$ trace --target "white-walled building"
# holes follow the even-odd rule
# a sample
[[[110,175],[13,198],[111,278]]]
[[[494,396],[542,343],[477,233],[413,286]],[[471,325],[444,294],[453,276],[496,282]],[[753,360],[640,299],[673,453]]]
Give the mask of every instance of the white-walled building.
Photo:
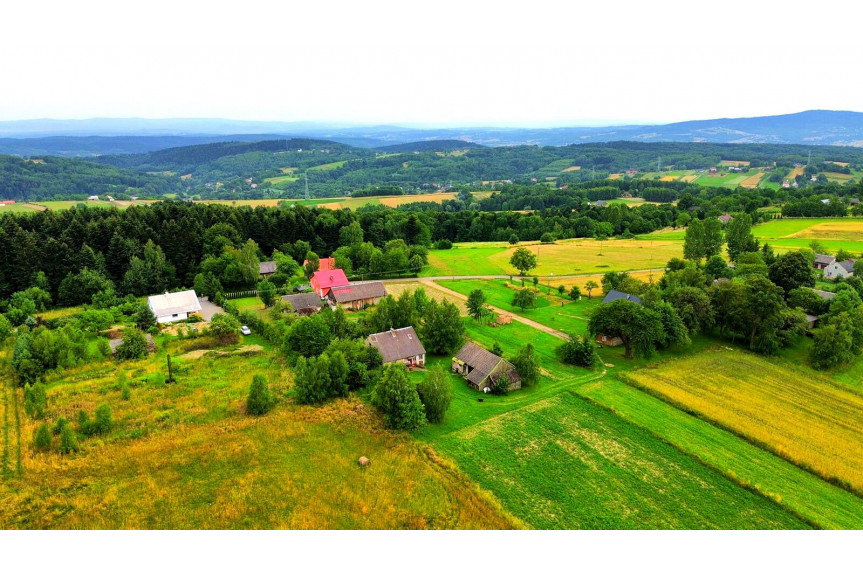
[[[200,312],[202,308],[194,290],[187,290],[187,291],[168,293],[148,297],[148,305],[153,313],[156,317],[158,323],[167,323],[184,320],[192,313]]]

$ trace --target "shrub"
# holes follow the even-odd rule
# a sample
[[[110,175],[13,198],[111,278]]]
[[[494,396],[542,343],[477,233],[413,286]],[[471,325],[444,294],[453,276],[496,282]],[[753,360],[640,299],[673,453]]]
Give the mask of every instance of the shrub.
[[[489,388],[491,393],[494,395],[505,395],[509,392],[509,388],[511,383],[509,379],[506,375],[503,375],[495,381],[493,381]]]
[[[112,413],[109,405],[104,403],[98,406],[95,411],[95,417],[91,429],[92,434],[104,434],[109,432],[113,426],[112,417]]]
[[[221,342],[226,343],[230,341],[237,341],[239,336],[240,324],[238,320],[231,315],[223,313],[217,313],[212,316],[210,322],[209,333],[218,338]]]
[[[578,300],[581,296],[581,291],[579,287],[580,286],[573,286],[569,292],[569,297],[574,300]]]
[[[555,236],[549,232],[546,232],[542,234],[540,239],[541,243],[545,244],[554,243],[555,239]]]
[[[62,427],[60,433],[60,452],[64,454],[68,454],[73,452],[77,452],[79,448],[75,433],[69,424],[65,423]]]
[[[131,391],[127,383],[123,382],[121,385],[120,394],[122,400],[127,401],[131,399]]]
[[[417,386],[417,392],[424,407],[427,420],[433,423],[437,423],[443,420],[452,400],[452,390],[449,381],[449,377],[442,365],[438,364],[430,368],[426,376]]]
[[[35,448],[44,451],[49,449],[51,445],[52,439],[51,433],[46,423],[41,423],[34,434],[34,444]]]
[[[568,340],[566,341],[556,349],[558,356],[563,363],[585,367],[591,367],[597,362],[598,358],[593,340],[587,337],[581,336],[570,336]]]
[[[52,429],[52,433],[55,435],[59,435],[61,432],[63,427],[69,424],[67,418],[60,416],[56,422],[54,427]]]
[[[497,341],[495,341],[491,351],[494,354],[500,357],[504,356],[503,355],[503,351],[501,347]]]
[[[270,411],[274,403],[274,399],[271,393],[266,379],[260,373],[253,376],[247,401],[247,413],[253,415],[262,415]]]
[[[24,405],[25,411],[32,419],[40,419],[44,418],[47,401],[45,390],[43,385],[37,383],[32,385],[27,384],[24,391],[25,401]]]
[[[116,349],[116,357],[123,360],[140,359],[146,356],[147,350],[147,341],[143,332],[136,328],[129,328],[124,331],[122,342]]]
[[[519,237],[515,234],[511,234],[508,241],[510,245],[516,245],[519,241]]]
[[[5,315],[0,314],[0,344],[11,334],[13,327],[10,321],[6,317]]]
[[[142,331],[146,331],[157,325],[157,319],[148,305],[144,303],[141,303],[138,308],[133,318],[136,327]]]
[[[451,241],[447,239],[442,239],[435,243],[435,248],[441,250],[447,250],[452,249],[453,245]]]
[[[534,383],[538,380],[540,368],[539,361],[532,344],[528,344],[521,349],[511,362],[515,367],[522,380],[523,385],[529,385]]]

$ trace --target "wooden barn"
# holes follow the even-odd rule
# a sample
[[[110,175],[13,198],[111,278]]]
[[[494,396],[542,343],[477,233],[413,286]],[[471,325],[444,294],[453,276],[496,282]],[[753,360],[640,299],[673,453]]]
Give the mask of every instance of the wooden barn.
[[[468,341],[458,352],[452,360],[452,372],[463,376],[471,387],[480,391],[487,391],[502,377],[506,377],[509,382],[509,390],[516,390],[521,388],[521,379],[513,365],[504,359]]]
[[[337,286],[332,288],[327,295],[327,300],[330,306],[334,308],[339,305],[349,310],[360,310],[368,306],[377,304],[387,293],[384,284],[379,281],[374,282],[361,282],[351,283],[345,286]]]

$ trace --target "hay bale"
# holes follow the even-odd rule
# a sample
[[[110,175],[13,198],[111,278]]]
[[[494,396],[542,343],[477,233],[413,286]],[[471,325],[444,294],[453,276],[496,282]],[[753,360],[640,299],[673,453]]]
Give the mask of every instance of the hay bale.
[[[358,464],[362,467],[368,467],[370,464],[370,460],[366,457],[365,456],[361,456],[358,460]]]

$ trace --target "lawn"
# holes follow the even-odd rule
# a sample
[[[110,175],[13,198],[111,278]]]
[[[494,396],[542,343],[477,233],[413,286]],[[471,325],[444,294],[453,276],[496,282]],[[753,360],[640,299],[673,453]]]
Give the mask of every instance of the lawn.
[[[711,351],[631,372],[625,376],[626,380],[727,429],[776,454],[827,479],[848,485],[859,492],[863,491],[863,396],[808,368],[778,359],[770,360],[742,351],[717,348]]]
[[[402,434],[385,430],[376,411],[360,405],[356,397],[332,402],[323,407],[298,407],[284,397],[292,378],[284,360],[259,338],[246,338],[237,346],[217,349],[222,355],[186,354],[188,342],[159,336],[159,352],[148,359],[116,365],[112,360],[90,363],[48,377],[48,421],[52,424],[60,414],[74,421],[78,409],[92,410],[103,401],[112,407],[114,426],[109,434],[82,440],[79,454],[37,453],[29,443],[36,425],[20,409],[23,469],[0,480],[0,528],[142,528],[159,529],[294,528],[299,529],[508,528],[522,525],[447,460]],[[252,375],[264,374],[281,400],[270,415],[249,418],[243,411]],[[7,459],[15,460],[14,418],[6,408],[18,394],[4,384],[2,402],[3,420],[11,422],[3,432]],[[165,385],[153,374],[164,371],[166,353],[173,355],[177,384]],[[123,401],[119,389],[121,380],[129,383],[131,398]],[[365,470],[356,465],[358,457],[367,456],[373,464]],[[242,349],[252,342],[263,349],[249,352]]]
[[[611,239],[603,241],[590,239],[563,240],[553,244],[525,244],[518,246],[496,243],[457,244],[451,250],[429,250],[429,265],[421,272],[421,276],[472,275],[502,275],[519,274],[508,262],[517,247],[526,247],[538,256],[538,265],[530,274],[540,276],[584,274],[600,274],[609,271],[622,271],[661,268],[673,257],[682,257],[682,242],[668,241],[663,238],[642,240]]]

